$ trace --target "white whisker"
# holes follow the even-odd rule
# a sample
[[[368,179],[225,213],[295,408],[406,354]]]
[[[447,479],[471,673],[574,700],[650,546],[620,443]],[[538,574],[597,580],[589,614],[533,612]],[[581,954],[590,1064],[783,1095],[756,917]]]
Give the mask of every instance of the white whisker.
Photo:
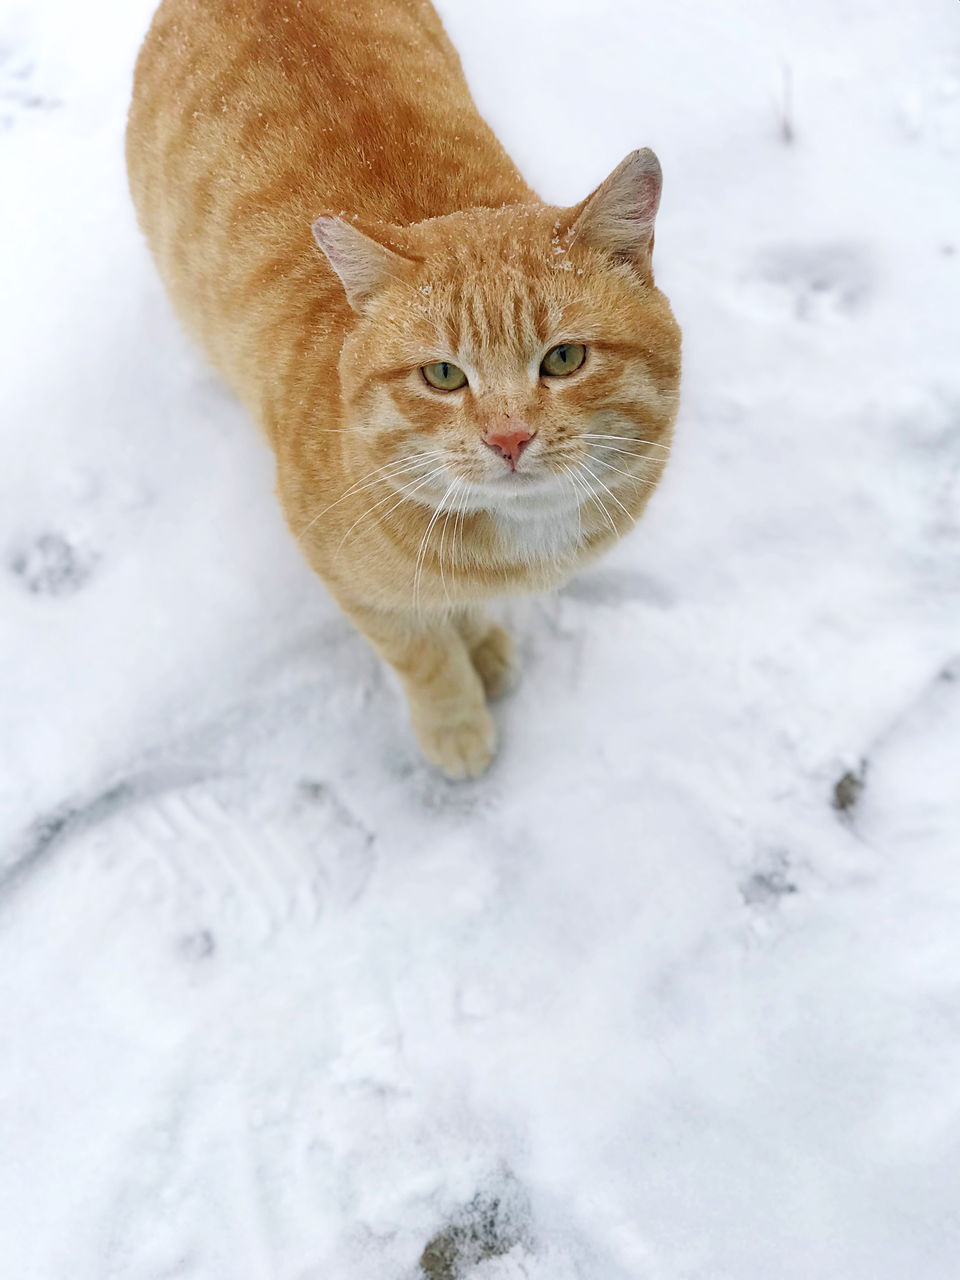
[[[590,446],[591,450],[602,450],[615,453],[620,457],[631,458],[634,462],[661,465],[666,463],[668,455],[659,457],[652,455],[631,450],[626,450],[613,446],[595,443]]]
[[[631,514],[604,482],[581,460],[581,465],[617,504],[631,522],[634,523],[634,518]]]
[[[618,533],[616,526],[599,495],[592,488],[584,477],[579,474],[580,469],[584,466],[582,462],[577,462],[576,467],[579,481],[585,486],[590,496],[590,500],[596,504],[600,509],[606,522],[615,535]]]
[[[420,613],[420,588],[428,541],[431,532],[443,510],[446,500],[459,481],[459,478],[455,478],[434,511],[428,523],[418,550],[414,578],[414,611]]]
[[[464,542],[464,530],[466,510],[466,506],[470,491],[469,483],[465,482],[461,499],[460,508],[458,515],[459,529],[459,560],[462,567],[466,565]],[[455,525],[454,535],[456,539],[457,533],[457,529]]]
[[[584,498],[589,505],[593,500],[593,496],[583,480],[576,474],[575,465],[574,468],[566,468],[565,472],[569,477],[577,495],[578,515],[580,519],[580,510],[582,506],[582,502]]]
[[[403,495],[384,515],[381,519],[385,519],[405,501],[412,501],[413,495],[426,486],[430,481],[444,473],[446,468],[441,466],[428,473],[411,491],[406,492],[403,484],[399,485]],[[387,495],[371,506],[367,508],[349,528],[342,538],[336,549],[338,553],[356,526],[374,511],[395,496],[397,490],[392,490]]]
[[[411,459],[396,460],[367,473],[359,480],[353,484],[337,499],[321,510],[304,528],[297,536],[296,540],[300,542],[309,530],[327,513],[346,499],[390,479],[419,469],[426,462],[445,455],[443,450],[434,450]]]
[[[447,591],[444,570],[444,548],[447,529],[451,515],[456,510],[452,506],[444,518],[438,555],[441,580],[445,596],[449,601],[449,596]],[[454,482],[454,500],[456,500],[460,486],[465,486],[465,481],[457,478]],[[455,564],[451,564],[451,570],[455,569]]]
[[[417,468],[420,460],[407,460],[386,465],[366,474],[361,480],[354,483],[336,500],[318,512],[298,536],[298,542],[319,519],[341,502],[354,495],[374,487],[394,474],[404,474]]]
[[[582,513],[580,495],[573,478],[570,469],[567,468],[560,474],[569,481],[574,497],[576,507],[578,524],[576,547],[579,548],[582,542]]]
[[[601,466],[627,478],[637,484],[649,487],[654,486],[655,481],[639,476],[615,466],[603,459],[595,459]]]
[[[602,433],[582,433],[580,438],[590,440],[598,440],[605,441],[610,440],[623,441],[636,444],[644,444],[652,447],[656,447],[670,451],[670,446],[657,442],[637,437],[627,437]]]

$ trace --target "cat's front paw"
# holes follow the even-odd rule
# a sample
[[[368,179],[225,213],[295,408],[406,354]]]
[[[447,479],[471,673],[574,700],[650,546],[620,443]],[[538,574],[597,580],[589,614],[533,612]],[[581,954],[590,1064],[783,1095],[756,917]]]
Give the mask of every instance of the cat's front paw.
[[[494,624],[470,651],[471,660],[483,683],[487,697],[494,699],[506,693],[514,684],[516,677],[513,642],[507,632],[500,626]]]
[[[467,712],[461,720],[438,723],[415,722],[415,731],[423,753],[428,762],[440,769],[447,777],[456,780],[480,777],[488,769],[496,750],[496,729],[486,706]]]

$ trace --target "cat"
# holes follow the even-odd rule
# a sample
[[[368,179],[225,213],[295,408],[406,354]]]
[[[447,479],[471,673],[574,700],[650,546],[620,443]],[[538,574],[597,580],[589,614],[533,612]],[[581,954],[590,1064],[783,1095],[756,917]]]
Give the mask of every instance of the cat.
[[[635,525],[661,476],[669,451],[680,391],[680,331],[650,266],[662,171],[651,150],[634,151],[585,199],[570,209],[546,205],[526,183],[474,105],[456,52],[429,0],[162,0],[137,60],[126,138],[129,183],[140,224],[177,313],[263,428],[276,455],[278,495],[293,535],[343,610],[400,677],[422,754],[452,779],[481,776],[495,754],[496,734],[487,702],[508,687],[514,670],[510,638],[483,610],[494,596],[553,588]]]

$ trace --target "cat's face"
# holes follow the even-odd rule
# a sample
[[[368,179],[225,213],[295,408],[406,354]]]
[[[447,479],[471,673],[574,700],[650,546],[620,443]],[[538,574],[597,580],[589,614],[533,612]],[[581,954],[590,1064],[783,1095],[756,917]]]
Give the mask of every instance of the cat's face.
[[[655,482],[664,462],[678,399],[680,332],[650,273],[653,217],[659,192],[659,166],[641,153],[625,162],[597,192],[574,211],[525,206],[468,211],[403,229],[380,229],[376,241],[348,223],[322,219],[316,234],[347,289],[359,318],[344,348],[340,374],[357,451],[371,469],[381,466],[398,493],[444,509],[500,511],[521,519],[524,512],[578,504],[596,493],[611,506]]]

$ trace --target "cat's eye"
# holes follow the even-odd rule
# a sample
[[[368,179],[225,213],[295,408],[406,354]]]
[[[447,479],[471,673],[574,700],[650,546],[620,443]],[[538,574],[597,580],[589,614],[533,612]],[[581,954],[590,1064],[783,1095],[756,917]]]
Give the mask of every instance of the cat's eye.
[[[546,354],[541,365],[540,371],[543,376],[558,377],[566,376],[576,371],[583,365],[586,358],[586,347],[579,343],[564,343],[553,348]]]
[[[458,367],[450,362],[440,361],[423,366],[421,371],[424,378],[428,384],[436,389],[444,391],[455,391],[467,385],[467,378],[464,372]]]

